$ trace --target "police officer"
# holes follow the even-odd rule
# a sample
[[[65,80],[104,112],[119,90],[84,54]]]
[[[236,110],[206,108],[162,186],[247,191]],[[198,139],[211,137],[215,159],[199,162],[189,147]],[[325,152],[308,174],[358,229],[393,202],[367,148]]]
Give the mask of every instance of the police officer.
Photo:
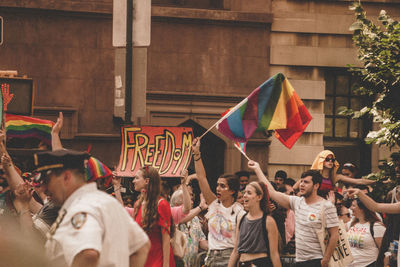
[[[46,188],[46,192],[57,205],[61,206],[56,220],[49,230],[46,246],[46,252],[53,266],[144,266],[150,246],[149,239],[145,233],[129,216],[122,206],[112,197],[98,190],[95,183],[86,183],[84,176],[84,169],[89,155],[86,153],[63,149],[50,152],[38,153],[34,155],[35,170],[40,173],[40,180]]]

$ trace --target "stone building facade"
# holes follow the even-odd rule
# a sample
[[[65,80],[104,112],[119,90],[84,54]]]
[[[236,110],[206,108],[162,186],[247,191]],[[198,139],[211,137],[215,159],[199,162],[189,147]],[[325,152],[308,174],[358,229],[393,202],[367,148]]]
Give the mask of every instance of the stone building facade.
[[[278,72],[285,73],[311,113],[313,120],[293,148],[289,151],[273,137],[268,138],[261,134],[254,136],[248,145],[248,155],[261,163],[265,170],[272,176],[278,168],[286,170],[289,176],[297,179],[302,171],[308,168],[319,151],[328,148],[335,152],[340,162],[352,161],[367,171],[375,166],[382,151],[361,144],[362,136],[370,125],[348,120],[337,115],[337,109],[344,105],[359,106],[357,97],[348,92],[352,81],[344,70],[347,64],[358,64],[349,29],[355,17],[348,7],[351,1],[305,0],[152,0],[151,46],[147,48],[147,94],[146,117],[134,120],[135,124],[161,126],[193,126],[196,135],[210,127],[226,109],[233,106],[268,78]],[[55,120],[59,110],[64,112],[66,122],[62,134],[64,146],[86,150],[91,143],[93,154],[112,167],[118,163],[120,151],[120,123],[113,117],[114,99],[114,64],[115,50],[112,46],[112,0],[67,0],[57,1],[1,0],[0,15],[4,20],[4,41],[0,48],[0,70],[15,70],[33,79],[35,88],[33,116]],[[224,172],[233,172],[246,168],[247,162],[228,139],[214,130],[203,139],[205,164],[211,169],[210,176],[214,177]],[[382,8],[394,17],[400,17],[400,4],[395,0],[362,0],[369,17],[376,17]]]

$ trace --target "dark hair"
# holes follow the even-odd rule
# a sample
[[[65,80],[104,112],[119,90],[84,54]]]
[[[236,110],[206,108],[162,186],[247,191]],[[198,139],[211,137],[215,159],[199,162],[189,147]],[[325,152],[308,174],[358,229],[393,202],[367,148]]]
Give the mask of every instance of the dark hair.
[[[380,222],[380,220],[375,213],[367,208],[366,207],[362,202],[360,199],[355,199],[359,208],[364,211],[365,220],[370,223],[373,224],[376,222]],[[354,217],[353,222],[352,220],[350,228],[351,227],[355,225],[355,224],[359,222],[359,220],[358,219]]]
[[[296,183],[294,179],[290,178],[286,178],[284,182],[285,185],[289,185],[293,187],[295,184]]]
[[[301,174],[301,178],[304,178],[311,175],[312,179],[313,184],[321,184],[322,182],[322,176],[319,170],[307,170]]]
[[[238,192],[240,189],[240,184],[239,179],[237,176],[237,175],[228,174],[224,174],[219,177],[220,178],[226,179],[229,189],[234,191],[233,197],[234,199],[234,201],[236,201],[238,193]]]
[[[353,173],[355,175],[358,171],[358,169],[354,164],[350,163],[345,163],[342,168],[342,169],[346,169]]]
[[[235,174],[238,178],[243,177],[243,176],[248,178],[250,177],[250,173],[247,171],[239,171],[235,173]]]
[[[287,176],[287,173],[286,172],[282,170],[278,170],[275,174],[275,178],[279,178],[277,177],[284,179],[282,180],[286,180]]]

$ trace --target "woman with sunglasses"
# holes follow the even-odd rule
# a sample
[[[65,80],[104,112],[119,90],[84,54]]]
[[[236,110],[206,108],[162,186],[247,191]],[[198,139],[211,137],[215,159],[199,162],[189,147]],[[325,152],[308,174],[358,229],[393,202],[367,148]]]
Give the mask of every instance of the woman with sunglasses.
[[[348,267],[371,267],[375,266],[382,240],[384,234],[386,229],[373,211],[368,210],[365,206],[359,199],[353,200],[350,208],[352,211],[354,216],[347,234],[351,250],[354,260]]]
[[[333,152],[329,150],[325,150],[320,152],[317,156],[312,164],[311,169],[319,170],[323,178],[318,192],[321,197],[326,197],[329,192],[334,189],[336,183],[340,181],[344,183],[359,185],[366,185],[373,184],[375,181],[364,179],[351,178],[347,176],[341,174],[337,174],[340,165],[338,161],[337,161]],[[299,180],[294,187],[294,189],[298,189],[299,185]]]
[[[146,166],[137,171],[133,181],[135,190],[141,193],[134,207],[134,217],[136,221],[148,235],[151,242],[151,246],[145,266],[148,267],[154,266],[161,267],[174,267],[175,263],[170,241],[171,230],[173,229],[171,215],[171,211],[169,203],[165,199],[161,197],[161,178],[156,168]]]
[[[263,183],[254,181],[247,185],[244,192],[244,207],[247,212],[245,215],[238,218],[238,223],[236,227],[236,235],[235,246],[230,259],[228,267],[235,267],[239,260],[239,267],[280,267],[281,265],[278,247],[278,229],[269,209],[269,198],[267,189]]]

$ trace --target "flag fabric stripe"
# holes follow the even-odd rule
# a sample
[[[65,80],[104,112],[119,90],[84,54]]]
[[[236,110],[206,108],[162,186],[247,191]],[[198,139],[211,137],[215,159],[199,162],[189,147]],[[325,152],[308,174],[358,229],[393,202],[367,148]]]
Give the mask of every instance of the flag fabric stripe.
[[[303,132],[308,125],[312,118],[293,88],[283,74],[278,73],[265,82],[251,93],[246,99],[230,110],[235,109],[235,111],[223,118],[216,125],[218,130],[229,138],[238,142],[245,143],[252,135],[255,131],[276,130],[276,136],[286,147],[291,148]]]
[[[240,124],[236,123],[239,121],[242,121],[243,114],[247,107],[247,100],[240,108],[235,111],[227,118],[227,122],[230,130],[233,134],[233,135],[238,137],[241,138],[245,138],[245,135],[243,129]]]
[[[51,145],[51,130],[54,124],[52,121],[34,118],[32,117],[6,114],[6,134],[7,138],[36,138],[40,140],[49,145]]]
[[[99,179],[108,177],[112,175],[112,174],[111,170],[100,161],[94,157],[90,157],[88,161],[88,163],[86,169],[85,177],[87,181],[93,181]]]
[[[50,127],[54,126],[54,122],[46,120],[34,118],[32,117],[16,115],[6,114],[8,124],[17,125],[22,125],[37,124],[46,125]]]
[[[16,131],[20,131],[21,132],[28,131],[36,129],[42,132],[50,134],[51,133],[51,129],[50,127],[46,125],[34,124],[25,125],[21,124],[22,125],[15,125],[9,124],[5,126],[8,132],[9,130]]]
[[[267,81],[259,88],[262,89],[262,94],[263,95],[262,100],[259,104],[258,109],[259,107],[259,125],[258,129],[261,130],[268,129],[272,119],[275,112],[276,106],[280,97],[281,93],[281,87],[276,84],[276,78],[275,76]],[[272,87],[272,90],[268,89]]]

